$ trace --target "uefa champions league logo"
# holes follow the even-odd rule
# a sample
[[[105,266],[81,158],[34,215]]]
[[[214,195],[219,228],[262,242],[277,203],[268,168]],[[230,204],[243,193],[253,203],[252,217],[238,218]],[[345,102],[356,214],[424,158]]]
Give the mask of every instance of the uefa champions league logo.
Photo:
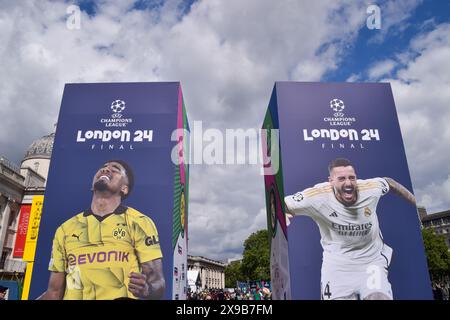
[[[356,122],[356,118],[345,114],[344,111],[346,108],[344,101],[338,98],[334,98],[329,101],[329,105],[333,112],[332,115],[334,116],[326,116],[323,118],[324,122],[328,123],[329,126],[334,126],[332,127],[339,126],[339,127],[350,126]]]
[[[340,117],[344,116],[343,110],[345,109],[345,106],[343,101],[339,99],[335,98],[330,101],[330,107],[334,112],[335,110],[334,116],[336,117]]]
[[[121,117],[121,114],[120,114],[125,108],[125,102],[122,100],[114,100],[111,104],[111,110],[114,112],[113,117]]]

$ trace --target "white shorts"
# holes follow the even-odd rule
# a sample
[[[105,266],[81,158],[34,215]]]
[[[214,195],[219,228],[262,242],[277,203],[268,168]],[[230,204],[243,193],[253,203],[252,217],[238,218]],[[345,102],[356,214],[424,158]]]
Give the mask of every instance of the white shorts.
[[[321,299],[324,300],[364,299],[374,293],[380,293],[392,300],[393,296],[392,292],[391,285],[388,279],[388,262],[383,257],[369,264],[363,265],[338,265],[330,263],[322,265],[321,288]]]

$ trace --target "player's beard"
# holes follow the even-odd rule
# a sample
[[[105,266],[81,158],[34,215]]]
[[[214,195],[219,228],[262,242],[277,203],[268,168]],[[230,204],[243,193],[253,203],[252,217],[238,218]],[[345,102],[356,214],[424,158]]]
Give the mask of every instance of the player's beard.
[[[352,188],[351,192],[352,196],[351,200],[346,200],[348,199],[344,196],[348,194],[349,193],[345,191],[345,188],[349,188],[344,186],[339,190],[338,191],[336,187],[333,187],[336,195],[339,195],[338,200],[343,204],[346,206],[351,206],[355,204],[357,199],[357,192],[356,187],[352,186],[351,188]]]
[[[104,179],[100,179],[94,183],[93,190],[96,191],[103,192],[109,190],[109,187],[107,183]]]

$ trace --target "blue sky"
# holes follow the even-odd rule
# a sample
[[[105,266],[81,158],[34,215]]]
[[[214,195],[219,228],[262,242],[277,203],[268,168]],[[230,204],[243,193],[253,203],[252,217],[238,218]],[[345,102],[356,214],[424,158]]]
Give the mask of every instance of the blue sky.
[[[417,34],[431,29],[441,23],[449,22],[450,2],[443,0],[431,1],[433,0],[426,0],[424,1],[417,1],[418,5],[409,12],[410,16],[405,21],[400,30],[392,30],[384,35],[382,40],[373,40],[380,35],[380,31],[376,29],[361,28],[355,41],[347,49],[342,55],[342,58],[337,69],[326,73],[321,80],[326,81],[346,81],[352,75],[357,74],[361,75],[361,80],[368,80],[366,72],[368,67],[381,60],[393,57],[407,48],[409,43]],[[165,0],[137,0],[128,10],[146,10],[158,12],[164,6]],[[79,0],[77,3],[83,11],[91,16],[95,16],[96,12],[101,4],[94,0]],[[184,0],[179,3],[180,13],[180,18],[189,14],[192,5],[197,0]],[[387,1],[369,2],[380,6],[381,10],[385,8]],[[329,24],[340,24],[330,19]]]
[[[164,0],[137,0],[130,6],[129,10],[151,10],[155,11],[160,10],[166,1]],[[81,10],[85,12],[91,16],[95,16],[96,12],[101,4],[94,0],[78,0],[80,1],[70,2],[71,3],[77,3]],[[185,15],[189,13],[191,6],[196,0],[186,0],[180,2],[179,5],[182,15]]]
[[[441,23],[449,22],[450,16],[450,2],[443,0],[434,1],[430,0],[425,0],[410,12],[411,16],[402,25],[402,30],[400,31],[396,28],[385,34],[382,41],[374,41],[375,38],[379,36],[380,30],[364,28],[361,29],[356,40],[349,49],[344,53],[344,57],[338,69],[327,73],[322,80],[329,81],[345,81],[353,74],[362,74],[361,80],[369,80],[366,73],[368,68],[378,61],[395,57],[395,55],[404,51],[408,46],[411,40],[418,34],[433,28]],[[371,3],[379,5],[383,13],[383,6],[387,1],[375,1]]]
[[[64,84],[68,82],[82,82],[181,81],[190,121],[203,121],[204,128],[260,128],[274,81],[283,80],[308,81],[391,81],[417,201],[431,212],[450,209],[450,133],[446,119],[450,118],[450,2],[445,0],[347,1],[325,0],[318,1],[228,0],[189,1],[171,0],[135,1],[131,0],[71,1],[41,0],[37,1],[0,1],[0,61],[3,71],[0,75],[0,117],[3,121],[0,130],[0,154],[19,164],[27,148],[35,139],[52,131],[57,118]],[[190,253],[223,260],[241,256],[243,242],[251,232],[264,228],[266,222],[263,186],[258,166],[198,166],[191,167],[190,228]],[[381,30],[369,30],[366,26],[367,6],[376,3],[381,9]],[[76,2],[81,6],[80,29],[68,29],[66,23],[68,5]]]

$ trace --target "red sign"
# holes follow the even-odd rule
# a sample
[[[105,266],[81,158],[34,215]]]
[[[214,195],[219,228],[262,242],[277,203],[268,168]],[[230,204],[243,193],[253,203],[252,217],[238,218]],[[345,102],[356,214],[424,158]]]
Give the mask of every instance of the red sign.
[[[13,255],[14,258],[22,258],[23,256],[26,239],[27,231],[29,222],[31,207],[31,205],[22,205],[21,208],[18,226],[16,237],[15,245]]]

